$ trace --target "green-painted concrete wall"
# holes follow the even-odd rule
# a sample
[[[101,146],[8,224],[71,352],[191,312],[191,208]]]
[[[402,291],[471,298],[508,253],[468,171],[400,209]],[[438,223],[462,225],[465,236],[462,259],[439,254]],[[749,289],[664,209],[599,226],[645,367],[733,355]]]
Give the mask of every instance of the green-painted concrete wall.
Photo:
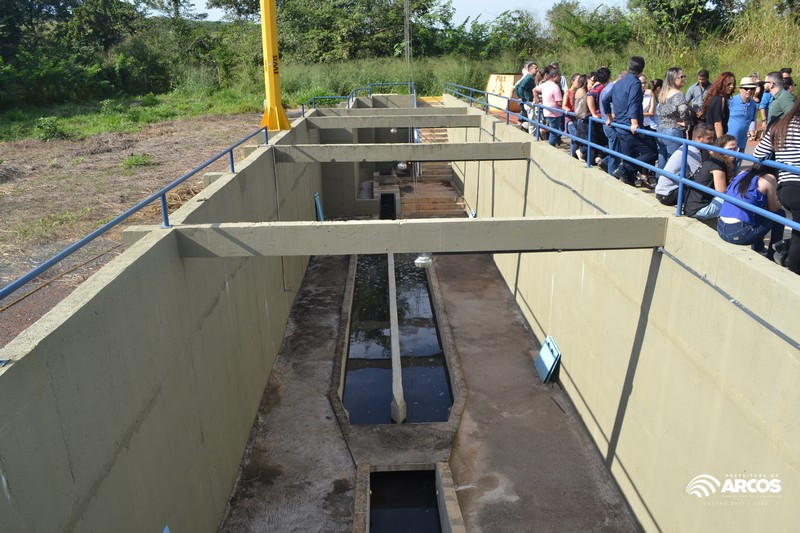
[[[28,330],[0,351],[0,358],[13,360],[0,369],[0,520],[2,531],[161,531],[166,523],[172,531],[215,532],[223,515],[262,394],[283,336],[290,308],[307,264],[307,258],[183,259],[178,254],[177,235],[171,230],[154,229],[88,280]],[[261,147],[237,164],[237,175],[223,175],[171,217],[174,224],[270,220],[283,220],[314,220],[313,193],[322,189],[319,165],[281,165],[277,196],[271,150]],[[301,128],[276,136],[271,142],[316,142]]]
[[[665,250],[727,294],[723,295],[669,257],[646,250],[633,251],[495,255],[495,261],[537,337],[552,335],[563,353],[559,378],[644,528],[649,531],[793,531],[800,522],[797,500],[800,483],[800,386],[800,351],[763,324],[767,324],[796,343],[800,338],[800,279],[745,248],[724,243],[711,228],[692,219],[673,217],[674,210],[660,205],[651,194],[624,185],[596,169],[590,169],[544,142],[536,143],[525,133],[487,116],[481,130],[449,129],[450,141],[533,141],[530,172],[525,162],[453,163],[465,190],[466,202],[482,217],[601,214],[590,202],[612,215],[661,213],[670,218]],[[724,482],[727,475],[774,475],[781,480],[782,492],[769,497],[717,493],[705,499],[686,494],[687,484],[698,474],[709,474]],[[733,299],[758,317],[758,321],[729,300]],[[464,105],[447,95],[445,105]]]

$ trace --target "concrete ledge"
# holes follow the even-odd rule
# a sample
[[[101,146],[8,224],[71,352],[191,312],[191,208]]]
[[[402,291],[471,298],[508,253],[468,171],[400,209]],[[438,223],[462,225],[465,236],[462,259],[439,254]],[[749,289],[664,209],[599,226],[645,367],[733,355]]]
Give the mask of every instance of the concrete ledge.
[[[443,533],[466,533],[466,529],[460,507],[458,501],[454,483],[449,465],[442,462],[436,464],[435,477],[436,475],[436,487],[441,529]]]

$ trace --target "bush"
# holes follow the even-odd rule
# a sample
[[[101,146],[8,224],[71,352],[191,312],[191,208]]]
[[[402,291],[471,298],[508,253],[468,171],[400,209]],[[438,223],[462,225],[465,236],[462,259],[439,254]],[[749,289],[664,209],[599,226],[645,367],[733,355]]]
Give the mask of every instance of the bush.
[[[38,139],[45,141],[64,139],[68,139],[70,136],[66,130],[64,130],[58,118],[53,116],[40,118],[36,122],[36,135]]]

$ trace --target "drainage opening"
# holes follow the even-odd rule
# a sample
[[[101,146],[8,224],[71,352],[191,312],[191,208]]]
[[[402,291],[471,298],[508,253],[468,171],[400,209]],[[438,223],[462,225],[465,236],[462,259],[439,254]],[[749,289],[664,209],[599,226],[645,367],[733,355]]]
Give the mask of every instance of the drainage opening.
[[[349,414],[350,424],[391,424],[392,374],[387,255],[363,255],[358,257],[351,317],[349,347],[345,370],[345,381],[342,401]],[[415,254],[396,254],[395,259],[402,381],[406,405],[408,422],[443,422],[448,420],[453,397],[445,356],[441,344],[428,285],[426,270],[414,266]]]
[[[409,532],[422,533],[441,532],[435,482],[435,470],[421,471],[374,472],[370,476],[370,531],[376,533]]]

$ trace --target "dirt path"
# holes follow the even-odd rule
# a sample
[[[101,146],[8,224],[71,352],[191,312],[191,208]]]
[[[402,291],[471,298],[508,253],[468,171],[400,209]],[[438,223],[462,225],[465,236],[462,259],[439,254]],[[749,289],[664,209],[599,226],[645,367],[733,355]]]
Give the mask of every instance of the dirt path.
[[[69,245],[210,158],[259,127],[260,115],[248,114],[189,118],[152,125],[136,133],[104,134],[77,141],[49,141],[28,140],[0,143],[0,286],[5,286]],[[130,224],[159,223],[161,207],[156,203],[121,224],[14,294],[0,302],[0,348],[70,293],[77,285],[120,252],[121,229]],[[177,206],[200,190],[203,172],[227,169],[227,158],[223,158],[176,189],[182,198],[173,195],[169,203]],[[38,287],[42,288],[18,302],[13,302]],[[45,285],[47,281],[60,274],[59,278]],[[132,161],[141,166],[129,166]],[[237,150],[236,159],[243,155]]]

